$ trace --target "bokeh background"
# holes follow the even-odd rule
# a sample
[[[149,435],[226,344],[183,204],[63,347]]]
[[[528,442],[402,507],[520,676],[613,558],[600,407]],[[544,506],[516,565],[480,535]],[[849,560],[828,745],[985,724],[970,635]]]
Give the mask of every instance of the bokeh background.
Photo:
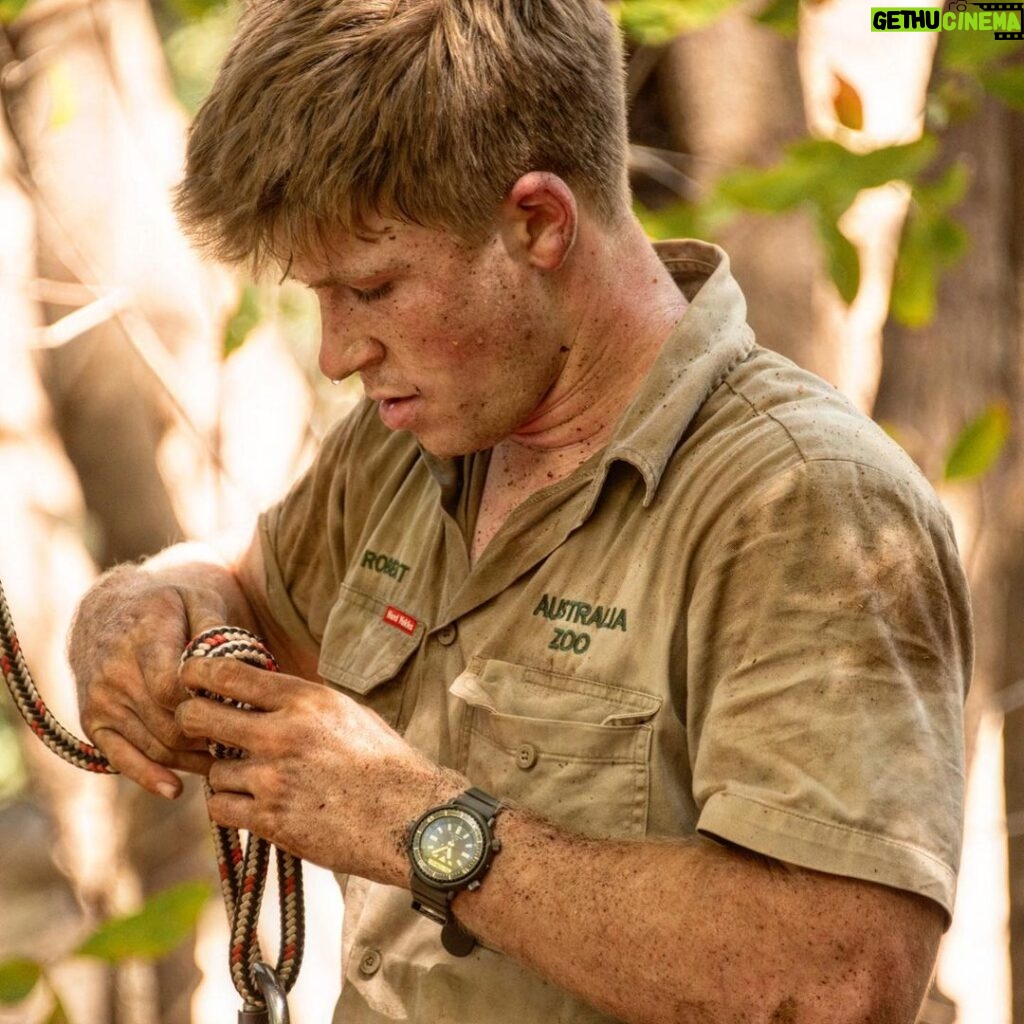
[[[1024,1024],[1024,451],[1024,43],[982,32],[872,33],[866,0],[625,0],[610,5],[628,38],[633,181],[638,211],[653,238],[686,235],[715,239],[730,251],[760,341],[824,376],[886,427],[922,466],[951,512],[972,587],[978,631],[977,669],[968,705],[970,781],[963,870],[956,914],[922,1018],[932,1024]],[[63,643],[77,600],[100,571],[184,539],[215,543],[250,532],[256,515],[300,473],[328,426],[356,399],[354,387],[330,388],[316,370],[316,307],[301,288],[252,281],[196,258],[174,223],[169,195],[180,174],[187,123],[210,84],[239,14],[234,0],[0,0],[0,572],[34,676],[61,720],[78,727]],[[123,781],[77,773],[43,750],[0,695],[0,1024],[213,1024],[232,1019],[238,1004],[226,975],[227,939],[200,794],[193,785],[175,806],[151,799]],[[327,1022],[337,990],[341,901],[327,873],[310,870],[308,960],[291,1006],[297,1024]],[[135,930],[118,922],[148,906]],[[98,929],[106,944],[82,946]]]

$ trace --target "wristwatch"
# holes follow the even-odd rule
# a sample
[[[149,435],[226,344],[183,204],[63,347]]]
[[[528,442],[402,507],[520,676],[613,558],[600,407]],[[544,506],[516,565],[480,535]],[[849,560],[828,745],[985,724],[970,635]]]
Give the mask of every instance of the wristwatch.
[[[444,948],[454,956],[467,956],[475,946],[475,940],[451,914],[450,903],[459,892],[478,888],[495,855],[502,846],[492,831],[495,819],[502,806],[501,802],[476,788],[471,788],[446,804],[426,811],[412,826],[408,846],[411,868],[412,908],[442,925],[441,937]]]

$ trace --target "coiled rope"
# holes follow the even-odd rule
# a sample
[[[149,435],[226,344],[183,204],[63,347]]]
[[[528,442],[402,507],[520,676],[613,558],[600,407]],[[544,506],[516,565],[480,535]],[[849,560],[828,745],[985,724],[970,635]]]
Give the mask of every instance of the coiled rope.
[[[268,873],[271,843],[250,833],[243,845],[238,831],[210,821],[221,886],[231,930],[229,963],[232,980],[245,1005],[243,1013],[264,1013],[266,1006],[257,965],[263,962],[257,934],[259,914]],[[93,746],[69,733],[52,715],[35,686],[20,645],[4,590],[0,581],[0,670],[19,712],[35,735],[62,759],[82,769],[101,774],[117,774],[105,757]],[[280,906],[281,934],[275,977],[284,994],[290,991],[297,979],[303,954],[304,930],[301,860],[275,847]],[[182,662],[193,657],[220,657],[236,659],[274,673],[278,665],[259,637],[243,629],[224,626],[205,631],[191,640],[182,655]],[[211,742],[209,751],[216,758],[241,758],[244,752]],[[251,706],[234,702],[204,690],[196,694],[251,711]],[[212,793],[206,782],[207,798]]]

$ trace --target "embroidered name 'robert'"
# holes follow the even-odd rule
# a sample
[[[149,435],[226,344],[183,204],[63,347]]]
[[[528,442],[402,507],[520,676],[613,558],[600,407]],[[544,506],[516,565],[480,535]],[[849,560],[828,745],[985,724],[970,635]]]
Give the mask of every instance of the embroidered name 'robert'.
[[[361,563],[361,567],[367,568],[377,573],[390,576],[400,582],[410,567],[396,559],[385,554],[366,549]]]

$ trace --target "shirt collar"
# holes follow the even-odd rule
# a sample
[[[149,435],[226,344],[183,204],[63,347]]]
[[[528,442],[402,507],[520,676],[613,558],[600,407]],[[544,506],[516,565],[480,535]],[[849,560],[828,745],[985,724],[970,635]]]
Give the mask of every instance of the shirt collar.
[[[645,507],[651,504],[669,459],[703,403],[734,366],[748,355],[754,346],[754,333],[746,321],[746,302],[730,268],[729,258],[721,248],[708,243],[690,240],[655,243],[656,252],[689,302],[683,317],[668,336],[653,367],[619,421],[602,458],[594,485],[594,498],[614,461],[624,461],[635,467],[645,482]]]

